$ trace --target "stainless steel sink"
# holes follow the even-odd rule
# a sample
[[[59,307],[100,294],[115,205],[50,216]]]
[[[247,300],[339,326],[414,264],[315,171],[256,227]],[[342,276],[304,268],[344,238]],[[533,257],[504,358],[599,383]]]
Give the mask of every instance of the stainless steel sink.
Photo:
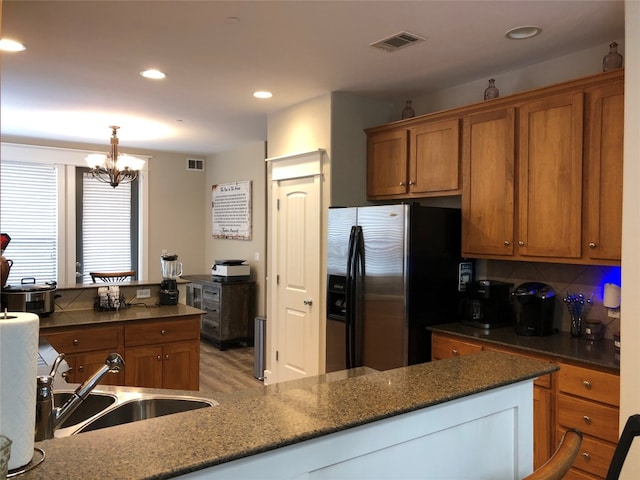
[[[133,387],[116,387],[116,390],[102,391],[94,390],[63,424],[55,431],[54,436],[58,438],[96,430],[137,421],[219,405],[215,400],[178,394],[155,394],[143,392]],[[54,392],[54,406],[59,406],[73,393],[65,391]]]
[[[104,393],[90,393],[89,395],[71,415],[67,420],[61,424],[60,428],[65,428],[85,421],[96,415],[116,403],[117,399],[115,395]],[[68,398],[72,396],[72,392],[58,392],[54,394],[54,405],[58,407],[64,404]]]
[[[213,406],[213,403],[202,399],[184,398],[145,398],[127,402],[109,410],[88,423],[75,433],[81,433],[114,426],[137,421]]]

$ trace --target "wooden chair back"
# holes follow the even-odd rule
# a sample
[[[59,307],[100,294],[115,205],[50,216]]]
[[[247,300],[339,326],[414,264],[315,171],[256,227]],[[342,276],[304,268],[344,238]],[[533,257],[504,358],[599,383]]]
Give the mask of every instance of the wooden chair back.
[[[540,467],[531,474],[523,478],[523,480],[562,480],[574,462],[580,449],[582,441],[582,433],[574,429],[570,429],[564,435],[557,449],[547,462]]]
[[[103,282],[108,283],[115,283],[122,282],[129,278],[135,279],[136,271],[126,271],[122,272],[89,272],[93,283],[96,283],[97,278]]]

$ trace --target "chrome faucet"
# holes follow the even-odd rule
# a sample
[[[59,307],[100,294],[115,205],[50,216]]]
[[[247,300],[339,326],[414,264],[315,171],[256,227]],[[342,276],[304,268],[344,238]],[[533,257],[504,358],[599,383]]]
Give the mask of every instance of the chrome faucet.
[[[53,438],[55,429],[59,427],[78,407],[107,373],[119,373],[124,367],[124,361],[120,354],[112,353],[106,359],[105,364],[96,371],[92,376],[79,386],[64,404],[59,407],[55,407],[53,401],[53,383],[56,372],[64,358],[65,354],[59,354],[54,363],[49,375],[37,376],[36,409],[35,440],[38,441]]]

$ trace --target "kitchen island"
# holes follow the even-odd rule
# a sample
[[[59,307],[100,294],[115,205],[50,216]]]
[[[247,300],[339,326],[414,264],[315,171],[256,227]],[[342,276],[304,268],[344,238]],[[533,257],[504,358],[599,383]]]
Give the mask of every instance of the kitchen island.
[[[36,443],[47,453],[44,463],[21,477],[27,480],[42,478],[142,479],[147,478],[300,478],[306,474],[310,478],[370,478],[375,471],[377,478],[403,478],[420,473],[421,478],[440,478],[447,472],[455,472],[450,478],[460,478],[460,472],[473,472],[473,478],[519,478],[532,470],[532,383],[534,378],[555,371],[556,365],[497,352],[481,352],[473,355],[380,372],[359,369],[255,388],[225,395],[200,392],[194,395],[216,399],[221,405]]]

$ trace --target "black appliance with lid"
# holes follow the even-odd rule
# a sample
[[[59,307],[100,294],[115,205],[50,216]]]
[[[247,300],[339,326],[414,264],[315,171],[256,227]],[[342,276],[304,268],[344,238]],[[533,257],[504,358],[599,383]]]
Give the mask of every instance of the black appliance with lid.
[[[465,292],[460,304],[460,315],[462,323],[471,326],[486,329],[513,324],[513,308],[511,304],[511,289],[515,284],[501,281],[485,279],[467,283]]]
[[[552,287],[546,284],[538,282],[526,282],[517,287],[513,293],[513,303],[516,320],[516,325],[515,330],[516,334],[527,336],[545,336],[553,334],[553,320],[555,304],[555,292]]]

